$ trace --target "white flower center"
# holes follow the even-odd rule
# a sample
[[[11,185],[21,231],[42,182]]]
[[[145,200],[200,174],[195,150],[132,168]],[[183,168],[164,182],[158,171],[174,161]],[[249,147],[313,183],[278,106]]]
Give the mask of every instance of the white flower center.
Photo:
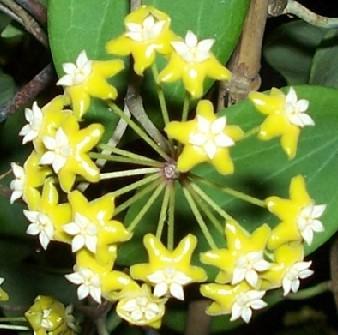
[[[284,295],[287,295],[291,290],[294,294],[295,293],[299,290],[300,283],[299,279],[303,279],[308,277],[312,275],[313,271],[308,268],[311,266],[311,261],[308,262],[301,262],[293,264],[287,271],[283,279],[282,284],[284,292]]]
[[[99,303],[101,302],[101,282],[100,278],[98,274],[91,270],[86,268],[81,268],[80,270],[71,274],[65,276],[69,281],[75,284],[80,285],[77,290],[77,294],[80,301],[85,298],[89,295],[96,301]]]
[[[176,52],[182,57],[185,62],[190,63],[198,63],[202,62],[206,60],[210,57],[210,50],[214,43],[214,39],[208,39],[198,42],[196,35],[192,31],[188,31],[185,37],[184,42],[180,42],[176,41],[172,42],[171,43]]]
[[[169,292],[172,296],[180,300],[184,300],[184,293],[183,286],[191,282],[193,280],[182,272],[176,270],[172,268],[165,268],[167,269],[157,271],[148,276],[148,280],[152,283],[156,284],[154,290],[154,295],[158,297],[164,296]]]
[[[25,144],[35,139],[38,135],[40,131],[42,123],[43,118],[43,114],[41,109],[38,106],[36,102],[34,102],[33,105],[32,109],[26,108],[25,111],[25,117],[28,123],[28,124],[23,127],[19,133],[19,135],[24,137],[23,138],[22,143]]]
[[[146,42],[157,38],[161,33],[167,21],[161,20],[156,20],[154,16],[150,14],[144,20],[142,24],[128,23],[126,26],[127,29],[126,36],[137,42]]]
[[[43,143],[47,149],[46,153],[42,156],[40,160],[40,164],[47,165],[51,165],[55,173],[58,173],[59,171],[65,164],[72,151],[70,145],[69,140],[62,128],[58,128],[55,137],[47,136],[43,138]]]
[[[57,83],[58,85],[69,86],[78,85],[84,83],[88,78],[92,71],[92,61],[88,59],[87,55],[85,50],[83,50],[76,59],[76,63],[67,63],[63,64],[63,68],[65,73],[65,75],[59,79]]]
[[[250,290],[250,291],[241,293],[237,296],[235,301],[232,307],[232,312],[231,321],[238,319],[240,316],[247,324],[250,320],[252,315],[252,309],[257,310],[267,306],[267,303],[261,300],[265,293],[265,291]]]
[[[310,204],[302,209],[299,214],[297,220],[297,224],[301,234],[304,239],[309,245],[312,243],[314,232],[318,233],[324,231],[324,228],[320,220],[318,220],[322,215],[326,208],[326,205],[318,205]]]
[[[97,230],[95,225],[91,223],[91,222],[87,217],[83,216],[78,213],[75,213],[75,218],[74,222],[64,225],[64,231],[68,234],[75,236],[72,241],[72,252],[76,252],[85,246],[92,252],[94,253],[96,252],[97,238]]]
[[[126,301],[121,305],[121,309],[125,315],[126,319],[136,323],[145,322],[145,323],[156,318],[160,316],[162,311],[159,305],[149,300],[149,298],[145,296],[140,296]]]
[[[198,114],[196,118],[197,122],[197,130],[189,135],[189,143],[203,150],[207,155],[209,159],[213,159],[215,156],[218,149],[228,147],[234,144],[232,138],[225,134],[226,121],[226,117],[221,117],[213,121],[210,121],[203,117]]]
[[[21,167],[17,164],[13,162],[12,161],[11,166],[12,170],[15,177],[15,179],[10,182],[10,188],[12,192],[10,199],[10,203],[13,204],[15,200],[16,200],[22,197],[24,188],[25,180],[25,173],[24,168]]]
[[[47,310],[43,310],[42,314],[41,323],[41,327],[48,330],[49,328],[50,330],[53,326],[53,323],[51,319],[50,321],[50,315],[52,312],[52,310],[50,309],[45,309]]]
[[[46,249],[51,239],[53,238],[54,230],[53,222],[51,220],[46,214],[36,211],[24,210],[23,212],[24,214],[31,223],[30,224],[27,228],[27,233],[31,235],[39,235],[39,238],[41,246],[45,249]]]
[[[291,87],[286,97],[285,106],[285,112],[288,119],[290,123],[294,125],[299,127],[310,126],[314,126],[315,124],[313,120],[309,115],[305,113],[309,106],[309,101],[304,99],[298,100],[297,94],[296,94],[295,90]]]
[[[263,259],[263,252],[251,252],[246,255],[239,258],[236,263],[236,266],[233,273],[232,282],[233,285],[237,284],[244,280],[246,280],[252,287],[256,287],[258,282],[258,276],[257,272],[264,271],[268,270],[270,267],[270,263]]]

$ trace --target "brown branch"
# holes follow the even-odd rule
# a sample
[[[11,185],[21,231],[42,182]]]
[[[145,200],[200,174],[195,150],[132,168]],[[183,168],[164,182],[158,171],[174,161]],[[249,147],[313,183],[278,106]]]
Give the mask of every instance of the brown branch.
[[[31,34],[43,45],[48,48],[48,41],[46,33],[42,30],[40,26],[36,21],[24,8],[20,6],[13,0],[0,0],[0,5],[2,5],[0,9],[5,10],[6,7],[6,13],[11,13],[10,16],[19,23]]]
[[[185,331],[185,335],[208,335],[209,333],[210,320],[211,320],[210,316],[206,314],[206,309],[209,303],[207,300],[198,300],[190,303],[188,313],[188,318],[186,327]]]
[[[36,0],[16,0],[17,3],[33,16],[36,20],[38,22],[42,25],[46,25],[47,21],[47,12],[46,7],[42,5],[40,1]]]
[[[218,103],[218,110],[224,107],[224,98],[228,92],[228,102],[238,101],[244,99],[251,90],[255,90],[259,88],[261,81],[258,73],[261,66],[262,40],[268,13],[268,4],[269,0],[251,0],[249,10],[244,25],[240,41],[231,59],[229,67],[233,75],[231,80],[228,84],[224,83],[221,84],[220,89]]]
[[[39,95],[41,91],[45,89],[54,79],[54,72],[53,68],[51,64],[48,65],[30,81],[21,88],[16,94],[14,98],[10,101],[8,105],[4,106],[0,106],[0,122],[6,119],[9,115],[14,113],[17,109],[23,107],[32,101],[35,97]]]
[[[330,262],[331,282],[331,287],[332,293],[333,293],[337,311],[338,313],[338,235],[336,235],[336,237],[331,247],[330,254]]]

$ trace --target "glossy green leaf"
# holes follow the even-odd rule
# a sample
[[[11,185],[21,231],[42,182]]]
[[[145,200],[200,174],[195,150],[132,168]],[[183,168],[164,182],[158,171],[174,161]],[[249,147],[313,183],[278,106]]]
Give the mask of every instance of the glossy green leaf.
[[[117,36],[124,30],[123,25],[123,20],[128,11],[129,6],[128,1],[122,0],[102,0],[98,1],[88,0],[50,0],[48,3],[48,25],[49,39],[54,63],[57,71],[60,76],[63,74],[62,64],[66,62],[74,62],[81,51],[86,50],[89,58],[103,60],[112,58],[105,53],[105,45],[107,41]],[[106,139],[109,138],[117,122],[117,117],[109,111],[105,105],[99,101],[95,101],[90,110],[86,115],[90,121],[95,120],[100,122],[106,126]],[[126,86],[127,71],[125,71],[111,79],[111,83],[116,86],[122,96],[123,91]],[[128,65],[126,61],[127,69]]]
[[[12,77],[7,74],[6,74],[0,70],[0,106],[5,104],[9,102],[9,100],[13,97],[15,93],[16,87],[15,83]]]
[[[301,84],[308,83],[309,79],[312,60],[316,50],[316,48],[320,43],[325,33],[324,29],[316,27],[299,20],[284,24],[280,26],[269,34],[265,43],[263,51],[264,52],[264,56],[268,63],[283,76],[288,84]]]
[[[338,88],[338,34],[337,30],[331,30],[326,33],[324,38],[321,44],[317,49],[313,59],[310,78],[310,83],[315,84],[337,88]]]
[[[243,23],[250,1],[246,0],[148,0],[143,3],[152,5],[168,14],[172,19],[172,29],[177,34],[184,37],[187,31],[191,30],[197,35],[199,39],[214,38],[216,42],[212,50],[218,59],[224,64],[228,61],[237,42],[242,28]],[[174,83],[169,85],[165,85],[166,94],[171,101],[176,102],[183,102],[184,93],[181,84]],[[212,81],[207,81],[205,88],[206,90],[210,88]],[[153,89],[151,81],[147,83],[149,90]],[[159,66],[163,67],[163,62],[159,62]]]

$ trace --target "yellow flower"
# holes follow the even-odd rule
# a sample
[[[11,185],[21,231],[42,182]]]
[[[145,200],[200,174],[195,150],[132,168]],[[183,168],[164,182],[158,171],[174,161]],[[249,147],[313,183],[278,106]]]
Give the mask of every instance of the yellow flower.
[[[242,318],[247,324],[250,320],[252,315],[252,309],[256,310],[268,306],[262,299],[266,291],[253,290],[247,283],[242,283],[236,286],[216,284],[207,284],[201,285],[201,294],[204,296],[213,300],[212,304],[207,308],[207,314],[212,315],[218,315],[231,314],[231,321],[237,320],[238,318]]]
[[[33,109],[25,108],[25,116],[28,124],[23,127],[20,132],[19,135],[23,136],[23,144],[33,140],[34,148],[38,153],[44,152],[44,147],[42,143],[42,138],[45,136],[49,136],[54,135],[58,127],[72,114],[72,110],[65,109],[65,106],[69,104],[69,98],[65,96],[57,96],[48,103],[42,108],[39,107],[35,101],[32,108]]]
[[[183,122],[174,121],[169,123],[165,128],[168,137],[173,138],[177,140],[184,145],[183,151],[178,159],[177,166],[178,170],[182,172],[187,172],[196,165],[203,162],[210,162],[217,170],[220,174],[229,174],[233,173],[234,169],[233,163],[229,154],[229,147],[243,136],[242,130],[237,126],[226,126],[226,116],[217,118],[212,105],[210,101],[206,100],[201,100],[197,106],[197,114],[194,120]]]
[[[7,301],[9,298],[8,294],[0,287],[0,301]],[[0,278],[0,285],[2,285],[4,283],[5,279],[1,277]]]
[[[153,234],[148,234],[144,236],[144,245],[147,250],[149,259],[149,263],[145,264],[137,264],[130,267],[130,274],[132,278],[149,283],[155,286],[154,291],[154,295],[158,297],[165,296],[169,294],[178,299],[183,300],[184,296],[183,286],[193,282],[202,282],[206,280],[207,276],[204,270],[199,267],[190,265],[192,254],[196,247],[197,240],[195,236],[190,234],[185,237],[174,250],[168,250]]]
[[[72,211],[72,222],[66,224],[63,228],[67,234],[72,236],[72,251],[75,252],[85,247],[90,251],[95,254],[95,257],[100,264],[104,264],[111,259],[109,248],[113,243],[129,240],[131,235],[120,222],[111,219],[114,213],[114,197],[112,193],[108,193],[102,197],[89,202],[79,191],[73,191],[68,196]]]
[[[171,19],[164,13],[151,6],[142,6],[135,11],[129,14],[125,19],[126,32],[121,36],[108,42],[106,46],[107,53],[118,55],[127,55],[132,54],[134,61],[134,70],[138,75],[142,75],[145,69],[152,65],[155,60],[156,52],[165,55],[171,52],[171,47],[170,43],[173,39],[174,35],[169,28],[170,27]]]
[[[69,313],[62,303],[51,297],[48,296],[38,295],[34,301],[34,303],[25,314],[25,316],[33,329],[35,335],[61,335],[59,334],[70,335],[75,334],[72,328],[74,327],[73,320],[75,319]]]
[[[303,176],[300,175],[292,178],[289,191],[290,195],[290,199],[286,199],[273,196],[266,199],[268,210],[275,215],[280,218],[281,221],[272,231],[268,245],[269,249],[274,249],[287,242],[292,241],[301,241],[304,239],[308,245],[312,243],[314,232],[322,232],[324,228],[319,218],[321,217],[327,205],[316,205],[307,192]]]
[[[197,38],[194,33],[188,31],[185,37],[184,41],[178,40],[172,42],[173,52],[168,64],[159,75],[159,81],[170,83],[182,78],[185,89],[189,92],[191,96],[197,98],[203,96],[203,83],[206,77],[207,77],[219,80],[231,80],[231,72],[224,67],[220,63],[210,51],[210,50],[214,43],[214,39],[208,39],[198,42]]]
[[[156,329],[160,328],[162,318],[165,312],[165,307],[166,299],[160,299],[152,294],[150,288],[147,284],[143,284],[141,288],[136,282],[132,281],[121,292],[116,309],[118,316],[123,319],[134,325],[143,326],[149,326]]]
[[[15,175],[15,179],[11,181],[10,185],[10,189],[12,190],[10,201],[11,205],[16,200],[22,197],[23,200],[30,206],[36,207],[35,205],[38,200],[39,202],[40,192],[36,189],[43,185],[46,177],[52,173],[51,169],[47,167],[41,167],[39,164],[41,155],[33,151],[26,161],[22,167],[15,163],[11,163],[11,167],[14,175]]]
[[[71,209],[69,204],[58,204],[58,192],[51,179],[46,179],[41,195],[38,200],[29,206],[29,210],[24,210],[24,214],[30,223],[27,229],[27,233],[31,235],[39,235],[39,240],[42,247],[46,249],[51,240],[56,240],[69,243],[69,239],[63,231],[63,225],[71,220]]]
[[[99,141],[104,131],[104,127],[99,124],[92,124],[85,128],[80,130],[78,122],[74,116],[72,116],[58,128],[54,136],[45,136],[42,140],[46,150],[40,160],[40,164],[45,165],[51,165],[55,173],[58,174],[60,185],[64,192],[69,192],[74,184],[76,179],[76,175],[80,175],[90,182],[98,182],[100,177],[99,174],[99,169],[89,157],[88,153]]]
[[[300,280],[308,277],[312,275],[313,271],[309,269],[311,262],[304,262],[304,246],[296,242],[296,243],[285,244],[278,248],[274,252],[274,263],[269,270],[265,272],[262,276],[263,281],[261,286],[265,289],[277,288],[282,286],[284,291],[284,295],[288,294],[291,290],[294,294],[298,291],[300,284]]]
[[[65,87],[65,92],[69,95],[74,113],[78,119],[82,119],[83,114],[87,112],[90,104],[90,97],[94,97],[105,100],[110,99],[116,99],[118,93],[115,87],[111,86],[106,80],[124,69],[124,63],[120,60],[111,60],[105,61],[89,60],[84,49],[78,56],[75,63],[65,63],[63,67],[65,75],[58,80],[57,84]]]
[[[87,249],[81,249],[76,256],[76,264],[74,267],[74,272],[65,276],[69,281],[79,286],[77,290],[78,298],[81,300],[90,295],[96,302],[101,303],[101,296],[102,296],[109,300],[116,295],[116,291],[120,290],[130,283],[131,279],[125,274],[119,271],[111,270],[112,264],[106,264],[102,265],[98,263],[93,254],[91,254]]]
[[[215,282],[226,283],[232,282],[230,283],[234,285],[244,281],[254,288],[258,287],[260,283],[259,275],[270,268],[270,264],[263,257],[264,253],[270,234],[270,229],[268,225],[264,224],[258,228],[251,234],[241,227],[235,220],[227,222],[225,229],[227,248],[214,250],[209,251],[201,254],[201,261],[206,264],[210,264],[215,266],[221,270]]]
[[[315,124],[311,117],[305,113],[309,106],[309,101],[302,99],[298,100],[295,90],[291,87],[287,95],[284,94],[281,90],[274,88],[271,91],[269,96],[259,92],[250,92],[249,97],[259,111],[268,116],[262,124],[258,135],[261,140],[269,140],[276,137],[281,137],[280,141],[283,149],[285,151],[289,158],[293,158],[296,154],[300,129],[306,126],[314,126]]]

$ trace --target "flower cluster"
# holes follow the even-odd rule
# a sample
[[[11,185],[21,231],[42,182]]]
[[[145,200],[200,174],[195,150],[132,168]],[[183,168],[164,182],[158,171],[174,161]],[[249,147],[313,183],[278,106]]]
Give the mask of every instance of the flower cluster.
[[[250,131],[246,133],[238,126],[228,124],[226,115],[215,113],[213,105],[209,100],[199,100],[196,105],[196,117],[189,120],[190,98],[199,99],[203,94],[203,85],[206,78],[229,80],[232,75],[216,58],[211,51],[214,39],[198,40],[193,32],[188,31],[183,39],[171,31],[171,20],[168,15],[150,6],[142,6],[125,18],[125,32],[106,44],[107,53],[115,55],[132,55],[135,73],[141,77],[151,67],[159,95],[166,136],[163,145],[137,123],[127,117],[123,110],[114,102],[119,92],[107,81],[125,67],[122,60],[91,60],[83,49],[73,63],[65,63],[63,67],[65,74],[57,82],[64,87],[64,93],[40,108],[36,102],[24,111],[27,123],[20,132],[24,144],[32,142],[33,150],[22,167],[12,162],[12,168],[15,178],[9,186],[12,190],[11,203],[21,198],[28,205],[24,212],[28,222],[27,233],[37,236],[42,247],[46,249],[52,240],[68,244],[76,259],[73,272],[66,275],[67,280],[77,286],[78,300],[90,298],[99,304],[105,300],[116,302],[116,313],[122,318],[135,325],[159,328],[169,299],[184,300],[186,285],[206,282],[209,278],[202,266],[191,265],[191,260],[198,243],[196,235],[188,234],[175,244],[175,188],[179,185],[188,204],[211,250],[201,254],[201,262],[216,267],[219,271],[214,283],[201,284],[201,294],[213,301],[207,311],[210,315],[231,314],[231,320],[242,319],[248,323],[253,311],[267,305],[263,298],[267,290],[282,287],[285,294],[298,291],[299,280],[312,275],[311,262],[304,262],[304,243],[311,244],[315,233],[323,231],[323,225],[319,220],[325,209],[325,205],[316,205],[307,192],[303,176],[296,176],[291,180],[290,200],[272,196],[261,202],[266,209],[279,218],[280,222],[272,229],[265,223],[252,232],[247,231],[218,205],[198,184],[204,178],[189,172],[198,165],[208,163],[221,175],[232,174],[236,171],[230,153],[236,142],[251,135]],[[300,128],[315,124],[306,111],[309,105],[306,100],[298,100],[296,93],[292,87],[287,95],[274,88],[269,96],[256,92],[250,93],[250,98],[260,112],[269,115],[258,130],[258,137],[264,140],[280,136],[283,148],[291,159],[295,156]],[[108,103],[107,112],[115,112],[162,157],[160,161],[108,145],[99,146],[105,127],[98,123],[88,124],[86,118],[92,99],[100,99]],[[121,244],[133,238],[135,229],[149,209],[161,196],[164,189],[156,232],[148,231],[143,237],[143,243],[148,255],[148,263],[132,264],[125,272],[118,268],[117,257]],[[64,306],[52,298],[39,296],[26,315],[36,334],[73,333]],[[186,93],[181,121],[170,121],[166,108],[162,83],[171,83],[180,79],[183,83]],[[150,174],[114,191],[87,198],[82,187],[106,179]],[[102,174],[98,162],[93,159],[140,165],[145,167]],[[129,225],[114,218],[142,198],[147,200]],[[205,221],[206,216],[222,235],[225,228],[226,249],[217,247]],[[115,208],[116,197],[134,191],[133,195]],[[155,62],[158,54],[168,60],[159,72]],[[231,194],[243,200],[253,198],[233,189]],[[162,233],[167,228],[167,242],[163,242]],[[216,218],[213,211],[223,219]]]
[[[290,191],[290,199],[285,199],[274,196],[266,199],[266,203],[268,210],[282,220],[272,229],[265,223],[250,234],[234,220],[228,220],[225,229],[225,236],[227,248],[211,250],[202,254],[200,259],[203,263],[212,265],[218,268],[219,272],[214,283],[201,285],[201,293],[214,301],[207,310],[210,315],[231,314],[231,320],[235,320],[241,317],[245,322],[249,322],[252,314],[252,309],[256,310],[264,307],[268,304],[262,300],[267,290],[282,287],[285,295],[291,292],[296,293],[300,285],[300,280],[310,276],[314,273],[310,269],[311,261],[304,261],[304,242],[311,244],[314,233],[323,231],[323,225],[319,220],[325,209],[326,205],[316,205],[307,192],[303,176],[296,176],[291,180]]]

